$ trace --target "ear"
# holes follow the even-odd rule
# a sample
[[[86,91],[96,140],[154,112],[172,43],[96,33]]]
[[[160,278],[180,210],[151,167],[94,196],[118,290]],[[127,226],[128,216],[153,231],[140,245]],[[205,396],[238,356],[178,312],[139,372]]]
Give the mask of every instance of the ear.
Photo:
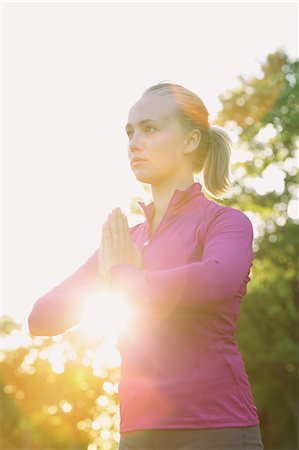
[[[200,142],[201,138],[201,133],[199,129],[195,129],[187,135],[185,142],[184,153],[191,153],[196,150]]]

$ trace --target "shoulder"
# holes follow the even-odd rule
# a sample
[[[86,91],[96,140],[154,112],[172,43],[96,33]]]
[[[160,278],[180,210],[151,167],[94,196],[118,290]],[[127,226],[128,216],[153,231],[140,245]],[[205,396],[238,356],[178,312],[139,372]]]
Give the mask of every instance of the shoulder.
[[[209,200],[207,206],[207,222],[208,228],[221,228],[223,227],[242,231],[253,235],[253,228],[252,223],[248,216],[242,211],[232,207],[219,204],[212,200]]]

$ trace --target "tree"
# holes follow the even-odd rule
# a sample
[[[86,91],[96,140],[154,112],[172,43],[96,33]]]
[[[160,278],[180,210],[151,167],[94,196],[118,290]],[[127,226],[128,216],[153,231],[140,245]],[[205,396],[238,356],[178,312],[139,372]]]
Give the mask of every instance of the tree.
[[[296,448],[297,440],[296,431],[298,416],[298,359],[299,301],[297,253],[298,245],[298,156],[299,91],[298,78],[299,65],[298,60],[291,61],[281,49],[268,56],[257,77],[249,78],[239,77],[239,87],[226,92],[220,97],[222,108],[217,117],[217,124],[228,127],[238,138],[238,149],[243,160],[234,164],[235,183],[231,197],[224,200],[225,204],[242,210],[248,214],[255,224],[255,258],[247,295],[242,306],[238,324],[237,339],[244,358],[249,378],[252,382],[254,396],[261,421],[261,427],[265,448],[285,449]]]

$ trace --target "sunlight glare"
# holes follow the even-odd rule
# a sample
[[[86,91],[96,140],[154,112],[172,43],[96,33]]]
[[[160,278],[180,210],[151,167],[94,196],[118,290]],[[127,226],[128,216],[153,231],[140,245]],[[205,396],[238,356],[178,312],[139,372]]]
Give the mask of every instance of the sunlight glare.
[[[126,301],[125,296],[121,293],[113,291],[105,290],[103,292],[89,299],[85,305],[83,312],[82,329],[84,332],[93,337],[101,336],[117,340],[118,333],[124,330],[128,325],[130,318],[132,317],[133,311]]]
[[[7,335],[2,337],[2,349],[5,350],[14,350],[23,347],[27,348],[31,346],[32,344],[32,338],[27,334],[26,330],[24,325],[21,330],[14,329]]]
[[[94,359],[92,363],[93,372],[95,376],[100,376],[102,371],[102,367],[107,367],[111,368],[115,367],[119,367],[121,362],[119,352],[117,349],[117,338],[113,337],[108,337],[104,340],[96,351]]]

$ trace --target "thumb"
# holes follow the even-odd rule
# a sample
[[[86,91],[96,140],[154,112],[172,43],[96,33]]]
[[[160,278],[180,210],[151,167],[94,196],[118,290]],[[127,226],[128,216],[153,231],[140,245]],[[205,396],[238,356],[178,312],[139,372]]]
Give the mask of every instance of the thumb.
[[[133,243],[134,253],[135,251],[136,261],[139,269],[140,268],[142,267],[142,254],[136,243]]]

